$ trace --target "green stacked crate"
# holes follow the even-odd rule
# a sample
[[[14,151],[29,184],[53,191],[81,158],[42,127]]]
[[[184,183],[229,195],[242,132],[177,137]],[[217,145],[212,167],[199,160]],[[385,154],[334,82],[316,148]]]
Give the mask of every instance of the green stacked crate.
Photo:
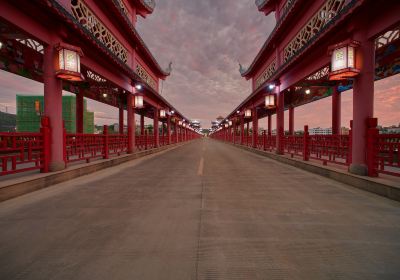
[[[40,128],[40,118],[44,108],[44,101],[43,96],[28,96],[16,95],[17,111],[17,132],[38,132]]]
[[[94,112],[90,112],[86,111],[84,113],[84,133],[93,134],[94,132]]]
[[[63,113],[63,117],[65,128],[68,134],[69,133],[76,133],[76,100],[75,96],[63,96],[62,103]]]

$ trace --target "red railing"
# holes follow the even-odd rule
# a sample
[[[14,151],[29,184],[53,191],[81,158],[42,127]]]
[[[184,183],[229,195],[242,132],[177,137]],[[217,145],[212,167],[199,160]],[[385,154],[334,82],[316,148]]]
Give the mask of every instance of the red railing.
[[[375,162],[376,171],[380,173],[397,176],[400,176],[400,134],[378,134],[375,143],[375,147],[374,151],[375,153],[375,158],[374,162]]]
[[[0,157],[1,171],[0,175],[4,175],[38,169],[43,169],[45,165],[44,144],[44,133],[0,133]]]
[[[311,159],[323,160],[324,164],[328,162],[345,165],[350,165],[350,139],[349,135],[311,135],[307,137],[309,149],[309,155]]]
[[[88,163],[91,159],[102,158],[106,158],[106,154],[108,154],[108,150],[106,146],[106,136],[102,134],[66,134],[65,159],[67,163],[78,161],[86,160]]]
[[[304,142],[304,138],[303,136],[293,135],[285,135],[283,139],[283,145],[284,151],[292,155],[300,156],[303,154]]]

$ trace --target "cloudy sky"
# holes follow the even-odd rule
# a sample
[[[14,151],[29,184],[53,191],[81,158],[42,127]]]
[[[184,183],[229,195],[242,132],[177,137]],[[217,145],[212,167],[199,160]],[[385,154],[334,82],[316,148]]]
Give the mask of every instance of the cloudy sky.
[[[238,70],[238,62],[249,65],[274,27],[275,21],[274,16],[265,17],[262,13],[258,12],[253,0],[156,0],[157,5],[153,14],[144,19],[139,19],[137,29],[161,66],[166,67],[169,61],[173,62],[173,73],[163,84],[161,94],[181,111],[187,118],[200,120],[204,127],[209,127],[211,121],[219,115],[226,116],[250,93],[250,82],[240,77]],[[400,75],[375,83],[375,114],[381,125],[399,124],[400,120]],[[0,96],[0,110],[4,111],[7,104],[9,111],[15,111],[15,92],[31,94],[44,91],[41,84],[0,71],[0,84],[2,92]],[[331,127],[331,99],[328,98],[296,109],[295,116],[295,127],[300,130],[306,123],[311,127]],[[88,102],[89,109],[95,111],[96,123],[100,125],[117,122],[117,110],[95,102]],[[344,92],[342,99],[342,126],[348,126],[352,113],[352,92]],[[265,126],[263,119],[259,126]]]

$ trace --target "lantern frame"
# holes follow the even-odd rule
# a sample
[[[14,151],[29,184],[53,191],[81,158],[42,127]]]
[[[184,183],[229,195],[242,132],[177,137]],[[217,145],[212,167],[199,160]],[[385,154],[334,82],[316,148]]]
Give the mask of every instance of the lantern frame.
[[[159,112],[159,117],[162,118],[166,118],[167,114],[166,110],[164,109],[160,109]]]
[[[65,80],[75,82],[80,82],[85,80],[84,76],[81,73],[80,58],[83,54],[81,48],[61,42],[54,47],[58,52],[58,58],[56,68],[56,77]],[[75,62],[68,61],[68,59],[75,59]]]
[[[252,110],[250,109],[246,109],[244,112],[244,117],[247,118],[251,118],[252,116]]]
[[[331,63],[330,67],[329,80],[345,80],[349,78],[352,78],[356,76],[360,73],[360,69],[357,68],[357,62],[356,55],[358,46],[359,47],[360,43],[356,41],[352,40],[348,40],[332,46],[328,48],[328,52],[331,57]],[[342,64],[338,65],[334,64],[340,63],[339,61],[340,55],[342,57],[340,60]]]
[[[265,95],[265,108],[270,109],[276,108],[276,94],[269,94]]]
[[[144,96],[141,94],[136,93],[134,96],[133,103],[134,101],[133,107],[139,109],[143,108],[144,106]]]

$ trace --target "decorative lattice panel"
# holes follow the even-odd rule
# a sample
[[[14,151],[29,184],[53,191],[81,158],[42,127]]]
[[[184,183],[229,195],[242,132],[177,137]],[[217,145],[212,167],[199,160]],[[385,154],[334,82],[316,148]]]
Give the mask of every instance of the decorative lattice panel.
[[[42,54],[44,53],[44,46],[40,43],[32,39],[18,39],[17,37],[16,41],[23,44],[36,51]]]
[[[157,91],[157,84],[156,82],[148,73],[140,64],[137,64],[136,68],[136,72],[142,79],[144,81],[151,87],[155,90]]]
[[[130,17],[131,19],[130,14],[123,0],[116,0],[119,5],[121,9],[130,20]]]
[[[257,79],[255,84],[255,88],[257,88],[260,86],[272,76],[276,71],[276,59],[274,59],[267,67],[264,71]]]
[[[107,81],[107,80],[103,78],[97,74],[89,70],[86,71],[86,76],[90,79],[94,81],[103,83]]]
[[[377,38],[375,42],[375,48],[378,49],[387,45],[396,40],[400,39],[400,25],[399,27],[393,30],[388,31],[382,35]]]
[[[327,77],[329,74],[330,70],[329,66],[327,66],[314,73],[305,79],[308,80],[320,80]]]
[[[295,0],[287,0],[281,11],[281,16],[285,14],[286,13],[288,9],[292,4]]]
[[[86,5],[82,0],[77,0],[76,5],[72,5],[72,12],[74,17],[100,41],[114,54],[118,57],[125,63],[127,63],[128,57],[128,51],[123,46],[112,34],[95,15]]]
[[[294,55],[316,35],[336,14],[341,10],[342,10],[345,4],[345,0],[328,0],[322,7],[308,22],[297,34],[289,44],[285,47],[283,60],[286,62]]]

